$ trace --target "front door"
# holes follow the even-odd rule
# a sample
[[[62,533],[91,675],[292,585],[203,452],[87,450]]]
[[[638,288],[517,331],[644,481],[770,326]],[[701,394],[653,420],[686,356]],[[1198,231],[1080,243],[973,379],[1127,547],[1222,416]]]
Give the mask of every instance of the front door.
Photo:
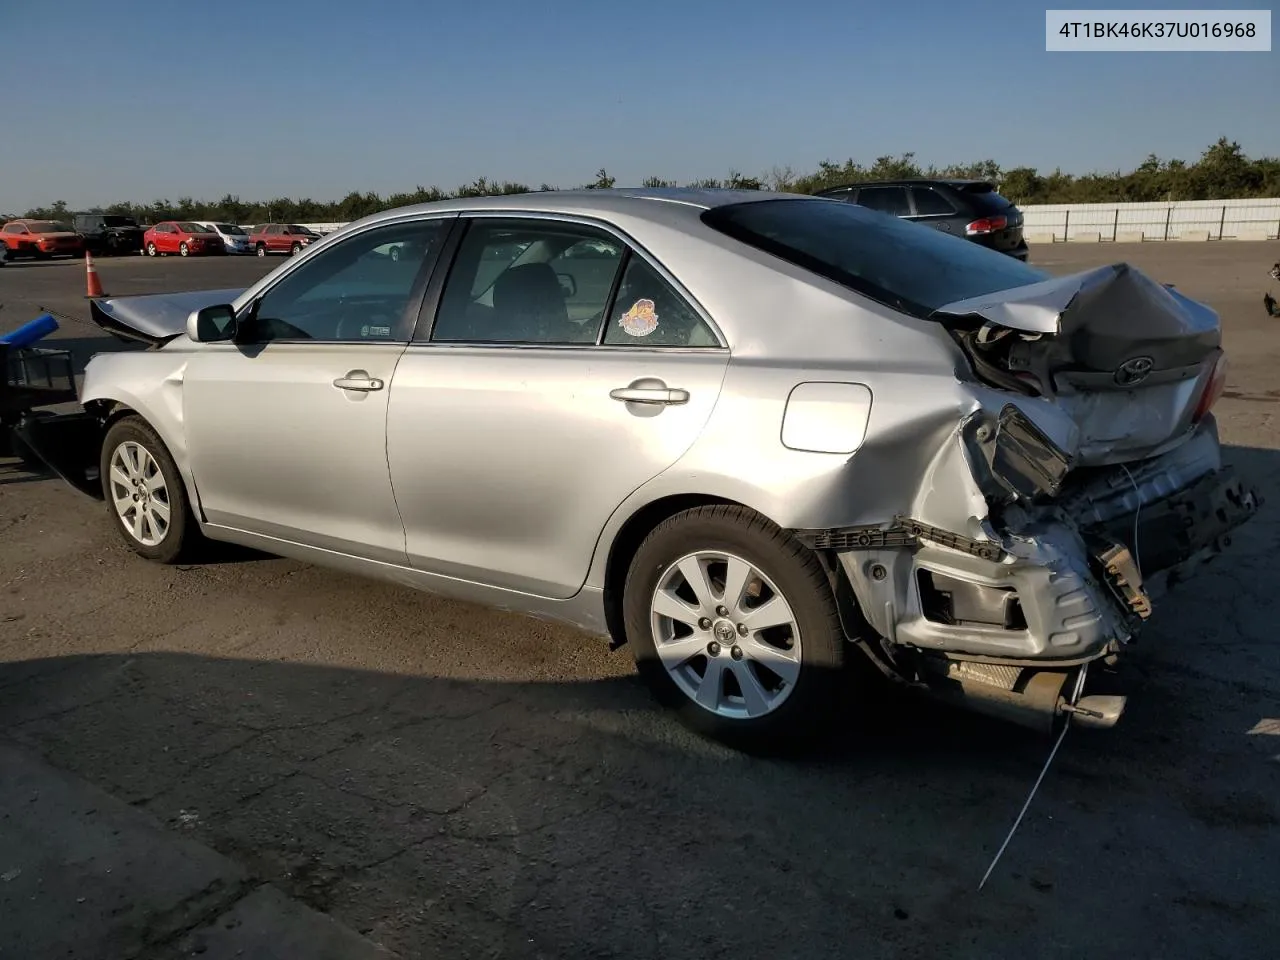
[[[729,354],[690,301],[652,263],[611,233],[569,220],[477,218],[464,235],[440,298],[433,326],[424,323],[402,359],[392,385],[387,440],[393,487],[405,525],[409,563],[424,571],[554,598],[571,597],[584,583],[598,538],[613,512],[632,492],[675,462],[699,435],[716,402]]]
[[[235,342],[203,345],[187,366],[183,384],[183,402],[190,461],[202,508],[212,524],[385,562],[405,563],[404,536],[388,475],[385,426],[390,383],[416,317],[425,281],[451,218],[396,222],[363,230],[285,272],[255,303],[244,310]],[[383,252],[388,244],[414,242],[417,257],[395,260]]]

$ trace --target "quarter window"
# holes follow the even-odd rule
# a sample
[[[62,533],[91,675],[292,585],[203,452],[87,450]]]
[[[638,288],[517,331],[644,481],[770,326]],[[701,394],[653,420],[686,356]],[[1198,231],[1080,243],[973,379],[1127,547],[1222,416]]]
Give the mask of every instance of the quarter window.
[[[451,219],[432,219],[385,225],[353,235],[302,264],[269,289],[245,322],[239,341],[260,343],[281,340],[365,342],[402,342],[407,340],[417,313],[409,309],[418,277],[434,263]]]
[[[646,347],[676,346],[681,347],[715,347],[719,345],[713,333],[683,297],[643,258],[632,254],[625,271],[603,340],[604,344]]]
[[[480,218],[469,225],[443,290],[431,338],[433,342],[515,343],[563,345],[596,343],[625,247],[606,232],[582,225],[541,221],[517,221]]]
[[[915,187],[911,191],[915,202],[917,216],[931,216],[954,215],[956,211],[950,202],[935,190],[927,188]]]

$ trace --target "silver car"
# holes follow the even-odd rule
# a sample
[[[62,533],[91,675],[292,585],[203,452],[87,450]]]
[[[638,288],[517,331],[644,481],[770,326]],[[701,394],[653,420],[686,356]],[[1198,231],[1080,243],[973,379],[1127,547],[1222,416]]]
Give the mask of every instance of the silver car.
[[[327,236],[247,289],[93,301],[96,322],[151,349],[98,355],[87,366],[79,415],[34,421],[25,435],[72,484],[104,500],[113,525],[138,555],[171,564],[217,539],[577,626],[631,647],[641,676],[693,728],[748,750],[782,748],[829,732],[837,708],[874,676],[1045,730],[1115,724],[1125,697],[1087,690],[1088,667],[1121,651],[1148,619],[1157,590],[1207,558],[1258,508],[1256,493],[1223,466],[1212,408],[1225,383],[1219,323],[1213,311],[1123,264],[1058,278],[1006,256],[897,218],[828,199],[754,191],[590,190],[442,201],[378,213]]]

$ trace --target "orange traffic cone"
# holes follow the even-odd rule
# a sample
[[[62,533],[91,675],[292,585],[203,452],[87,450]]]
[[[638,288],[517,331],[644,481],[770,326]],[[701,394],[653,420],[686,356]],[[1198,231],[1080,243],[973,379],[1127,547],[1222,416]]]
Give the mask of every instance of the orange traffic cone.
[[[85,257],[87,288],[86,298],[97,298],[104,297],[105,293],[100,279],[94,265],[91,253],[86,250]]]

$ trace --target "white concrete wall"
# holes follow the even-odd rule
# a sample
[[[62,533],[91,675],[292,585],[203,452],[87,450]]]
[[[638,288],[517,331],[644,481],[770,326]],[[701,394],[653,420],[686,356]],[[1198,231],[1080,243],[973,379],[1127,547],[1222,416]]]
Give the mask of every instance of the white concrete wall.
[[[1116,241],[1213,240],[1223,239],[1258,240],[1275,239],[1280,233],[1280,199],[1248,199],[1242,200],[1188,201],[1147,203],[1036,205],[1021,206],[1025,218],[1024,231],[1029,243],[1063,241]]]

